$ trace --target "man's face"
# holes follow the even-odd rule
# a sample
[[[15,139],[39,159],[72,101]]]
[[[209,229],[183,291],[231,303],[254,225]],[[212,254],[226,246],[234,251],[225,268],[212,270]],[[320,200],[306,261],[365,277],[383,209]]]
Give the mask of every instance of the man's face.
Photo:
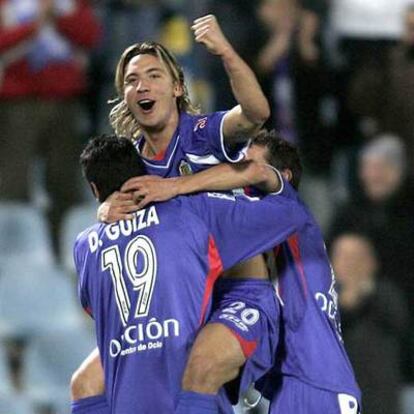
[[[377,263],[371,247],[368,241],[363,238],[356,235],[349,234],[341,236],[333,243],[332,252],[332,263],[338,282],[344,285],[351,284],[358,284],[373,278],[377,267]]]
[[[174,83],[172,78],[167,68],[163,62],[155,56],[147,54],[134,56],[125,68],[124,97],[128,107],[136,119],[142,129],[149,130],[161,131],[170,123],[172,119],[176,119],[178,112],[176,101],[177,97],[182,95],[182,88]]]
[[[402,178],[402,174],[401,169],[384,158],[379,156],[363,157],[359,170],[359,174],[365,194],[373,201],[382,201],[393,195],[399,188]]]

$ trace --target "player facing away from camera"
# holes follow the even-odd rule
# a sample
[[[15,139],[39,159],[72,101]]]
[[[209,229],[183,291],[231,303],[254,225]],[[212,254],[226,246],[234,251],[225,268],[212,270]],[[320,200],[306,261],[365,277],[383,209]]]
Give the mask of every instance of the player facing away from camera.
[[[223,161],[236,162],[243,158],[245,143],[249,137],[257,131],[269,115],[269,107],[253,73],[234,51],[222,33],[214,16],[206,16],[195,21],[193,27],[196,41],[204,44],[210,52],[218,55],[226,68],[235,97],[239,104],[229,111],[198,116],[188,97],[182,70],[177,64],[173,56],[162,46],[156,43],[145,43],[133,45],[124,52],[117,67],[116,84],[120,100],[111,113],[111,122],[118,135],[124,135],[134,140],[149,173],[164,177],[174,177],[203,170],[203,175],[197,174],[200,186],[206,190],[218,190],[234,188],[227,181],[227,176],[230,172],[227,165],[216,165]],[[129,214],[136,209],[135,198],[141,198],[139,207],[152,201],[161,201],[179,194],[193,191],[194,181],[179,182],[171,181],[167,184],[154,178],[142,177],[129,182],[124,190],[135,190],[132,196],[130,191],[115,194],[100,208],[100,218],[105,221],[129,218]],[[93,401],[83,399],[103,393],[104,387],[99,375],[99,354],[95,351],[74,375],[71,384],[74,413],[86,412],[92,414]],[[247,163],[240,167],[244,172],[243,185],[254,184],[259,176],[269,174],[253,163]],[[267,272],[262,257],[250,259],[245,269],[249,275],[265,279]],[[241,344],[244,356],[249,356],[248,349]],[[226,332],[219,332],[227,341],[231,341]],[[83,411],[83,402],[87,403],[88,411]],[[97,405],[103,402],[96,398]],[[244,272],[239,272],[239,276],[244,276]]]
[[[198,331],[211,307],[211,290],[215,281],[223,271],[278,244],[303,227],[305,218],[299,204],[291,199],[275,195],[269,195],[261,200],[213,193],[203,193],[193,196],[179,197],[169,201],[151,205],[133,214],[133,218],[110,224],[98,223],[78,235],[74,250],[75,265],[79,276],[79,292],[82,305],[94,317],[98,346],[104,367],[106,395],[111,413],[121,414],[138,413],[170,413],[174,411],[189,351]],[[126,139],[106,136],[92,140],[83,151],[81,158],[84,173],[98,199],[103,200],[129,178],[144,173],[145,167],[131,142]],[[233,410],[225,398],[207,395],[199,406],[198,413],[229,413]],[[249,326],[254,325],[260,316],[258,310],[244,308],[243,323]],[[256,281],[266,285],[269,292],[268,301],[275,300],[272,312],[278,312],[271,282]],[[237,310],[234,305],[227,314]]]
[[[254,140],[248,152],[248,158],[271,165],[279,170],[286,179],[281,194],[301,205],[302,212],[306,217],[306,225],[275,249],[275,261],[277,272],[277,290],[281,305],[280,344],[278,348],[277,361],[270,374],[260,381],[259,386],[265,396],[271,400],[270,414],[287,413],[316,414],[324,413],[335,414],[357,414],[360,406],[360,391],[342,341],[334,272],[330,263],[320,229],[309,210],[300,200],[297,192],[302,170],[300,160],[296,149],[284,140],[277,138],[274,132],[262,132]]]

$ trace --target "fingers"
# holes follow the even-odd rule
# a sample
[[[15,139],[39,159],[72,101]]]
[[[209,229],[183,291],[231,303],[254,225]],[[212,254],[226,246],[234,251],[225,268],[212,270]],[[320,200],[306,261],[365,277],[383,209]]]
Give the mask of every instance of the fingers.
[[[136,208],[138,210],[140,210],[147,206],[147,205],[153,201],[152,197],[151,196],[147,196],[143,198],[137,203]]]
[[[202,36],[203,32],[205,34],[211,28],[212,28],[216,21],[215,17],[213,15],[209,15],[195,20],[191,28],[193,31],[195,36]]]
[[[132,203],[133,199],[133,195],[130,192],[128,193],[117,192],[115,197],[112,199],[114,203],[118,202],[127,203],[131,201]]]
[[[139,185],[141,177],[134,177],[125,182],[121,188],[121,191],[122,193],[131,191],[135,190],[138,185]]]
[[[195,41],[198,42],[202,41],[205,36],[209,31],[209,29],[207,29],[203,31],[198,34],[195,35]]]
[[[120,220],[125,220],[132,219],[133,215],[132,213],[136,211],[137,207],[136,203],[132,200],[133,195],[129,194],[131,200],[119,202],[120,201],[114,201],[111,205],[110,209],[108,212],[108,222],[112,222]]]
[[[200,37],[210,31],[210,26],[208,25],[203,25],[199,27],[194,29],[194,34],[195,38]]]
[[[133,192],[133,197],[135,207],[144,197],[146,197],[149,193],[148,189],[144,188],[140,188],[139,190]]]
[[[216,18],[213,14],[209,14],[198,18],[193,21],[194,25],[198,24],[199,23],[204,23],[210,21],[215,21],[216,19]]]
[[[129,193],[114,192],[107,199],[98,209],[98,219],[103,222],[110,223],[120,220],[125,220],[133,218],[132,212],[136,211],[137,208],[134,202],[133,195]]]
[[[134,177],[125,182],[121,188],[121,192],[128,192],[132,191],[137,190],[141,187],[142,184],[147,182],[163,180],[163,178],[157,176],[147,175],[146,176]]]

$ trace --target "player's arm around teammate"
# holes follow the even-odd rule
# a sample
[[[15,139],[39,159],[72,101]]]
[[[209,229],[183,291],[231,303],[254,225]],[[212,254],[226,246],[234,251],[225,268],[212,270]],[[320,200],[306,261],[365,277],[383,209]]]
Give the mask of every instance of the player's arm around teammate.
[[[221,164],[193,175],[179,177],[163,178],[156,176],[150,176],[134,177],[126,182],[118,193],[112,195],[113,199],[111,208],[102,212],[101,221],[110,222],[122,219],[128,219],[132,217],[129,212],[129,205],[133,211],[144,208],[148,203],[165,201],[180,195],[184,195],[204,191],[227,191],[237,188],[252,186],[259,187],[264,193],[280,191],[282,181],[279,176],[272,171],[267,164],[261,163],[254,160],[247,160],[234,164]]]

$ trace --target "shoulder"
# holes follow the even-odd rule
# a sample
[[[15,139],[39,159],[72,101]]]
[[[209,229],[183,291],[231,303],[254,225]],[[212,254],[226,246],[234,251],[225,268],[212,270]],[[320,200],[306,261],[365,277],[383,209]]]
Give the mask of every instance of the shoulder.
[[[96,251],[98,247],[99,238],[99,234],[100,234],[105,225],[101,223],[97,223],[87,228],[78,234],[75,240],[73,251],[75,263],[77,266],[81,262],[85,260],[88,255],[89,251]]]
[[[75,246],[81,246],[87,243],[88,239],[92,233],[96,233],[100,231],[100,229],[105,225],[101,223],[96,223],[85,229],[78,234],[75,240]]]
[[[206,114],[196,114],[194,115],[186,113],[180,113],[180,133],[185,132],[188,134],[199,134],[203,132],[211,129],[211,127],[215,127],[220,124],[223,118],[224,118],[228,111],[219,111]]]

